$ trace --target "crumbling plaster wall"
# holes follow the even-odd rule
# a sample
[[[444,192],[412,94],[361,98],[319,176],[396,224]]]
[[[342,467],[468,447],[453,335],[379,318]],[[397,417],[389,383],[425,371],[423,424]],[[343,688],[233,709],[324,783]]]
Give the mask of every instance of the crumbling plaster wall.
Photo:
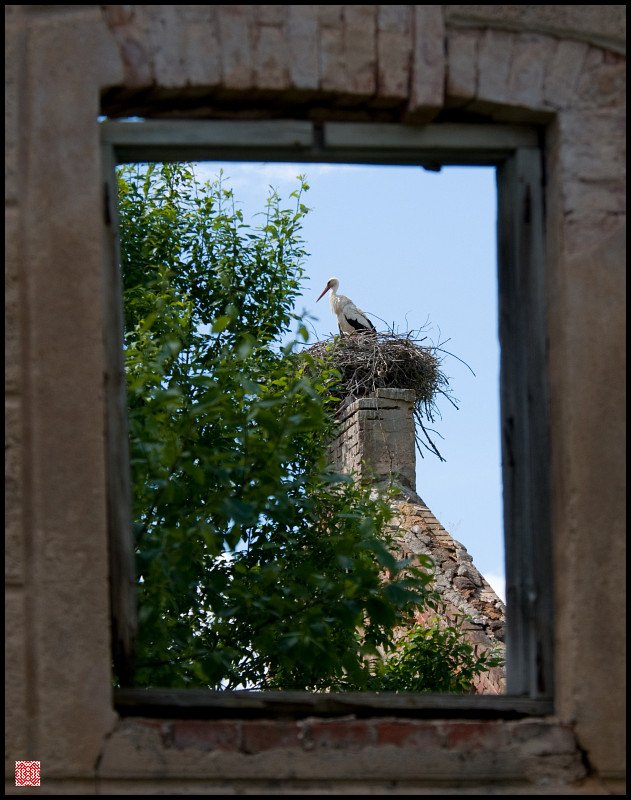
[[[6,791],[13,792],[13,761],[22,758],[42,760],[44,791],[63,793],[186,791],[293,792],[314,786],[332,793],[354,787],[365,793],[411,791],[493,793],[621,793],[624,770],[624,430],[625,6],[95,6],[9,5],[5,6],[6,436]],[[329,721],[317,739],[291,738],[287,750],[276,737],[263,756],[245,743],[241,722],[232,722],[232,755],[219,736],[231,723],[209,723],[183,744],[167,721],[163,727],[116,719],[111,699],[103,427],[103,221],[97,114],[146,113],[390,120],[417,123],[467,113],[477,119],[538,122],[545,126],[548,298],[555,593],[556,681],[555,718],[537,721],[449,723],[395,720],[388,734],[365,721]]]

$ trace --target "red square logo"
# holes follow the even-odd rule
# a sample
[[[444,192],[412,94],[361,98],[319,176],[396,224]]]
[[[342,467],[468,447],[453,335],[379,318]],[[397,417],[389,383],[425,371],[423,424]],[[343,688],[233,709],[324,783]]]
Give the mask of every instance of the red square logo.
[[[40,761],[15,761],[15,786],[40,786]]]

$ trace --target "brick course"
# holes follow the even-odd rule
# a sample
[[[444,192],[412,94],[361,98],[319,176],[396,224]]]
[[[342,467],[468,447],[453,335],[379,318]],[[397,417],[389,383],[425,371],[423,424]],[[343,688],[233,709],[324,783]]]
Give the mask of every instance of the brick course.
[[[561,780],[571,783],[585,777],[585,769],[570,726],[538,721],[402,720],[388,717],[359,720],[349,717],[324,720],[313,718],[292,722],[269,720],[199,721],[126,719],[119,724],[106,745],[99,767],[99,778],[105,782],[110,778],[132,778],[141,785],[157,772],[189,781],[206,776],[224,776],[231,781],[267,779],[277,783],[292,779],[308,785],[322,774],[321,758],[326,759],[326,770],[338,780],[353,782],[379,777],[391,780],[394,791],[404,789],[406,784],[423,785],[423,781],[462,780],[472,766],[481,774],[494,771],[498,780],[512,782],[537,789]],[[554,770],[550,769],[550,759],[556,759]]]

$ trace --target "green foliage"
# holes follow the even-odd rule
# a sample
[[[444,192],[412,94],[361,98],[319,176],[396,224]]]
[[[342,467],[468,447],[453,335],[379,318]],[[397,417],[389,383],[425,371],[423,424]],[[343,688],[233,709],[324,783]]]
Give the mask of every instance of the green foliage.
[[[299,232],[307,209],[301,201],[307,185],[302,177],[287,209],[272,190],[258,225],[247,225],[221,175],[214,183],[199,185],[189,164],[123,166],[119,171],[119,206],[134,520],[138,579],[139,630],[135,685],[274,688],[319,690],[374,687],[376,678],[370,666],[378,653],[392,650],[394,628],[407,624],[430,597],[430,562],[414,566],[395,560],[386,531],[391,512],[388,503],[327,468],[326,446],[331,434],[330,389],[338,375],[324,368],[310,378],[296,342],[308,339],[303,319],[293,311],[301,286],[306,251]],[[396,689],[394,660],[383,680]]]
[[[293,312],[303,273],[304,248],[298,231],[307,210],[300,200],[306,184],[293,193],[294,209],[282,208],[279,197],[271,191],[262,221],[255,229],[247,225],[222,179],[201,188],[188,165],[122,167],[118,178],[135,534],[137,551],[140,631],[135,681],[139,685],[232,687],[240,686],[322,689],[342,686],[350,677],[359,686],[369,678],[364,656],[389,645],[392,629],[424,602],[429,575],[421,569],[404,572],[391,555],[383,530],[390,513],[387,504],[326,469],[326,446],[331,424],[324,390],[334,376],[324,371],[315,382],[306,378],[294,341],[281,345],[293,325],[300,340],[306,339],[303,320]]]
[[[465,617],[448,624],[438,615],[427,625],[414,625],[398,641],[395,649],[383,660],[376,662],[371,689],[398,692],[424,692],[469,693],[474,691],[474,678],[491,668],[502,665],[503,661],[499,653],[491,650],[476,654],[473,646],[465,639],[462,626]]]

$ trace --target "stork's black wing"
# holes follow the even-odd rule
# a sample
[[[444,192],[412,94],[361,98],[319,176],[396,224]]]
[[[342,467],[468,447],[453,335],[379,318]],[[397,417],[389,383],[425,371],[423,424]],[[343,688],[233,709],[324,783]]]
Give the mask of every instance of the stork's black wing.
[[[346,321],[357,331],[370,332],[376,332],[375,328],[371,321],[367,317],[366,320],[368,326],[365,325],[357,319],[348,317],[346,317]]]

